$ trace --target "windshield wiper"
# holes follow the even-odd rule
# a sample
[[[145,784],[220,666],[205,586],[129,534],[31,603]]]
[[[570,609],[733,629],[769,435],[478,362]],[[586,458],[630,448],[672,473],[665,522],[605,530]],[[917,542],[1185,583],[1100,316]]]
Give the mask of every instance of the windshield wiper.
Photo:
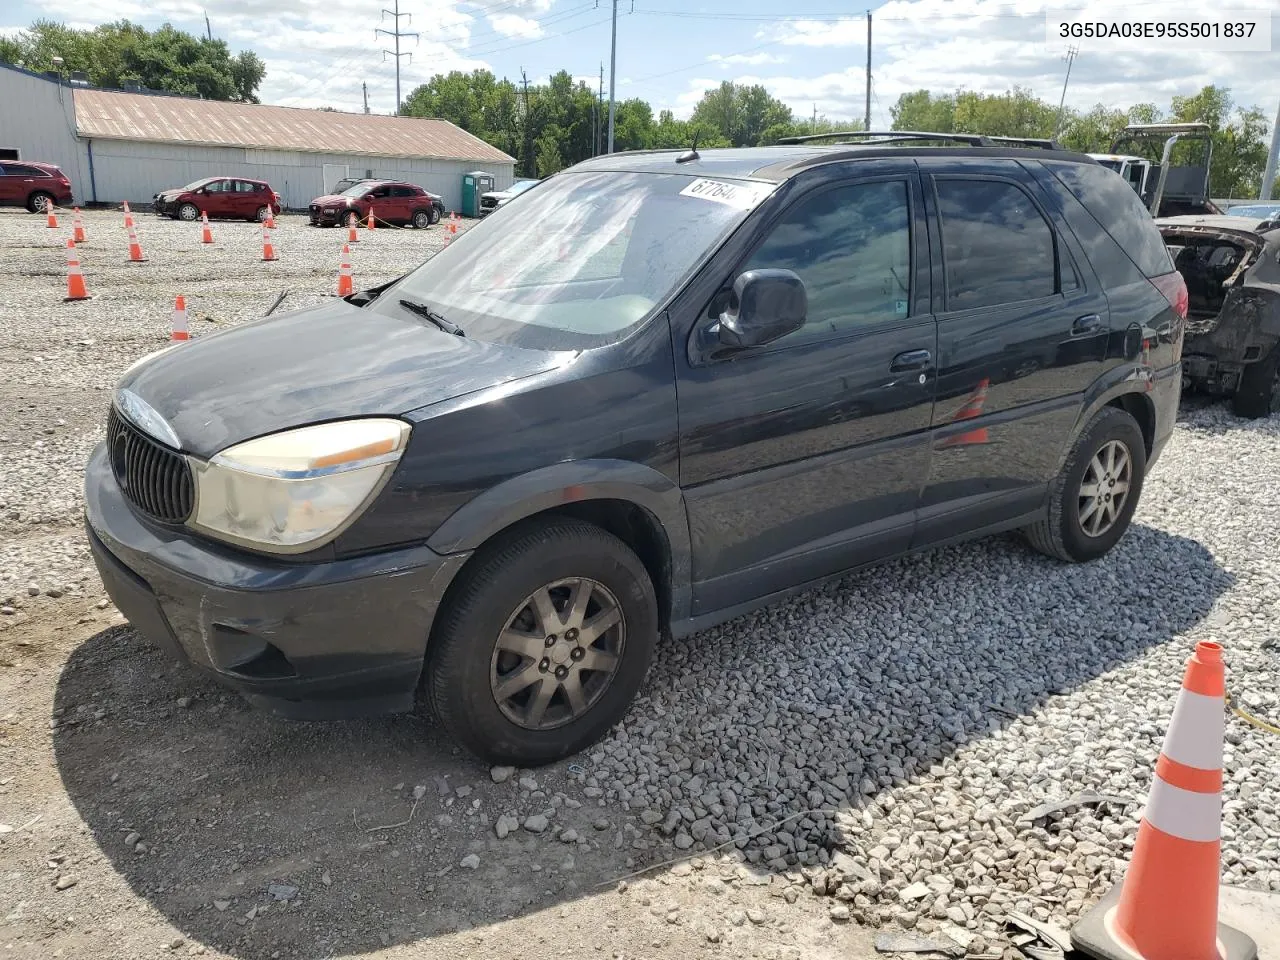
[[[427,305],[403,298],[398,301],[401,306],[422,317],[436,326],[444,332],[465,338],[465,334],[460,326],[450,321]]]

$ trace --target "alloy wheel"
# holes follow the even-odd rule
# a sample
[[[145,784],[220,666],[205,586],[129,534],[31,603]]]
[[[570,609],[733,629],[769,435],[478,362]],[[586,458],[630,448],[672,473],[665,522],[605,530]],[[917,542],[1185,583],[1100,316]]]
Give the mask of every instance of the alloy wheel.
[[[570,578],[546,584],[525,598],[508,618],[495,643],[490,670],[491,691],[497,706],[508,720],[527,730],[550,730],[577,720],[597,703],[611,683],[620,665],[626,638],[626,626],[621,606],[614,595],[602,584],[588,578]]]
[[[1120,440],[1110,440],[1101,447],[1088,464],[1078,494],[1079,523],[1085,535],[1094,538],[1103,536],[1114,526],[1127,501],[1133,478],[1132,456],[1127,446]]]

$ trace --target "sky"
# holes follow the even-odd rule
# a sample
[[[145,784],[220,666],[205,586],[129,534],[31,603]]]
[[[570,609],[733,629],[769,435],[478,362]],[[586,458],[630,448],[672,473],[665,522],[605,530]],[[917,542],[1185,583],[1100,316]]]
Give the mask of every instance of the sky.
[[[802,117],[862,118],[865,104],[867,35],[864,5],[853,9],[834,0],[795,0],[794,7],[771,0],[618,0],[616,97],[641,99],[686,118],[705,90],[724,80],[762,84]],[[190,32],[204,32],[206,13],[214,35],[235,50],[252,49],[264,59],[268,71],[259,92],[264,103],[360,110],[365,83],[371,111],[390,114],[396,105],[393,39],[374,30],[394,30],[395,20],[382,11],[397,0],[273,0],[269,14],[253,0],[7,0],[0,15],[0,33],[11,33],[43,15],[82,28],[122,17],[152,28],[166,22]],[[888,128],[890,107],[901,93],[920,88],[946,93],[961,88],[996,94],[1018,84],[1057,104],[1067,72],[1067,42],[1046,43],[1045,0],[891,0],[872,3],[872,127]],[[419,34],[401,40],[401,96],[439,72],[488,68],[499,77],[537,82],[563,68],[597,88],[603,67],[605,97],[609,92],[611,0],[399,0],[401,30]],[[1236,103],[1259,106],[1272,118],[1280,98],[1280,40],[1270,52],[1230,53],[1152,49],[1118,53],[1081,40],[1066,90],[1066,104],[1084,110],[1099,102],[1115,108],[1148,101],[1167,109],[1171,96],[1192,94],[1209,82],[1230,88]],[[1273,11],[1280,24],[1280,0],[1227,0],[1222,7]],[[1162,15],[1204,8],[1200,4],[1159,5]]]

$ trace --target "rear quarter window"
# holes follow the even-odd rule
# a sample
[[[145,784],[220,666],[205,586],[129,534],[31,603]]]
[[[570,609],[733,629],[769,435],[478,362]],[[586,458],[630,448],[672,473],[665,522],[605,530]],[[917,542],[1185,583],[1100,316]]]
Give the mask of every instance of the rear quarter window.
[[[1097,164],[1041,161],[1113,239],[1146,277],[1155,277],[1172,272],[1174,267],[1158,229],[1133,188],[1115,173]]]

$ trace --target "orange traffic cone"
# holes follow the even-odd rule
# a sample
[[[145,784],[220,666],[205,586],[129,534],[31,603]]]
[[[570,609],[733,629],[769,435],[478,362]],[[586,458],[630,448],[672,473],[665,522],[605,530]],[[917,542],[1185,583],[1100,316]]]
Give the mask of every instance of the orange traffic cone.
[[[134,224],[131,211],[128,202],[124,201],[123,205],[124,215],[124,224],[127,229],[133,228]]]
[[[69,302],[89,299],[84,279],[73,239],[67,239],[66,244],[67,274],[67,294],[64,300]]]
[[[342,248],[337,289],[337,296],[342,297],[350,296],[354,291],[349,246],[345,243]]]
[[[266,208],[267,212],[265,223],[268,228],[273,230],[277,227],[274,220],[274,215],[273,206],[269,203]]]
[[[262,230],[263,250],[262,261],[275,261],[277,258],[272,241],[269,229],[264,222]]]
[[[358,231],[354,219],[348,223],[348,244],[353,244],[358,242]]]
[[[86,236],[81,217],[80,209],[75,206],[73,221],[73,238],[76,243],[82,243],[86,242]]]
[[[202,211],[201,215],[202,227],[202,238],[201,242],[204,244],[210,244],[214,243],[209,222],[207,216],[207,212]]]
[[[372,209],[370,209],[367,222],[367,230],[375,230],[375,217]]]
[[[129,242],[129,260],[132,262],[143,262],[147,259],[143,254],[134,226],[130,223],[128,228]]]
[[[189,340],[188,316],[184,296],[179,294],[176,298],[172,319],[170,341],[177,342]]]
[[[957,414],[953,417],[953,422],[962,421],[977,418],[982,414],[989,386],[989,378],[983,378],[969,399]],[[988,430],[984,427],[947,438],[940,446],[945,447],[987,443],[989,439]]]
[[[1255,960],[1257,947],[1247,935],[1217,922],[1220,869],[1221,799],[1225,704],[1224,670],[1219,643],[1200,642],[1187,662],[1183,682],[1155,771],[1155,776],[1139,828],[1129,869],[1119,888],[1113,890],[1070,931],[1073,948],[1100,960]]]
[[[52,199],[47,198],[44,205],[46,214],[47,221],[46,226],[50,229],[55,229],[59,226],[55,213],[55,208]]]

